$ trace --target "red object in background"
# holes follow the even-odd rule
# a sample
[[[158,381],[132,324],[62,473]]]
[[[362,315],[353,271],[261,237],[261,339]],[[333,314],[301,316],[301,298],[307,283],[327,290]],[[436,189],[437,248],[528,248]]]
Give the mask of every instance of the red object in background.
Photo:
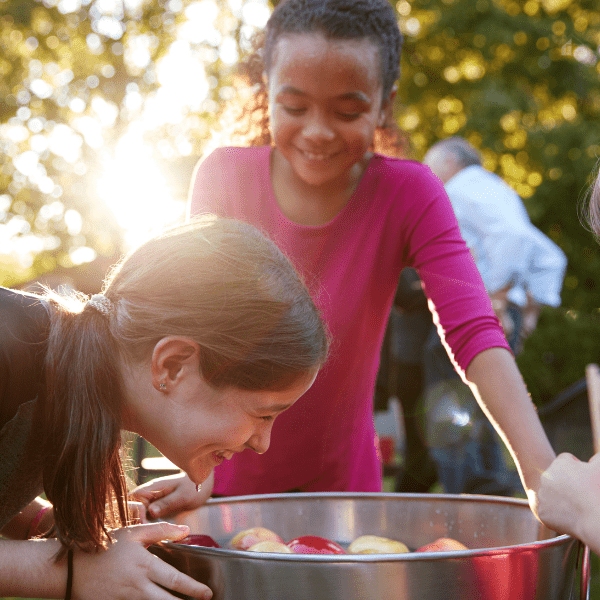
[[[298,537],[290,541],[287,545],[294,553],[307,554],[346,554],[345,550],[335,542],[318,536],[307,535]]]
[[[379,444],[382,464],[386,465],[390,465],[394,463],[395,455],[395,440],[391,437],[388,436],[379,438]]]
[[[199,534],[194,534],[188,536],[182,540],[178,541],[177,543],[181,544],[198,546],[209,547],[222,548],[214,539],[207,535]]]

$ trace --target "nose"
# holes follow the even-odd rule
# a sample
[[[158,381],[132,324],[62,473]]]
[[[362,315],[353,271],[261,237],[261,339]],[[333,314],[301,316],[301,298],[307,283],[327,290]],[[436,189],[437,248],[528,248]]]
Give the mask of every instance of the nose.
[[[265,453],[268,449],[270,445],[270,440],[272,427],[272,423],[266,423],[256,430],[246,443],[245,445],[259,454]]]
[[[329,123],[328,117],[323,111],[317,110],[312,110],[307,114],[303,132],[304,137],[314,142],[329,141],[335,137],[335,133]]]

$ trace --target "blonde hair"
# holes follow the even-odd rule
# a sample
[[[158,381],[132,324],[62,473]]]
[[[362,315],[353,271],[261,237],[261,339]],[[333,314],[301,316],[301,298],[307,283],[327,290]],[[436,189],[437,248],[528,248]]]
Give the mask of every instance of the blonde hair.
[[[194,339],[201,348],[201,372],[207,382],[217,388],[231,387],[248,390],[285,389],[303,375],[323,365],[329,346],[324,324],[304,284],[280,250],[254,227],[231,219],[204,217],[167,231],[143,244],[123,259],[109,274],[103,289],[107,310],[99,310],[98,299],[86,303],[81,296],[75,298],[75,308],[56,295],[48,295],[52,313],[46,368],[48,407],[43,476],[46,494],[55,507],[56,532],[65,549],[74,545],[89,550],[103,546],[109,541],[108,528],[127,524],[126,488],[120,453],[121,410],[123,399],[119,360],[141,361],[149,357],[155,344],[166,335],[184,335]]]

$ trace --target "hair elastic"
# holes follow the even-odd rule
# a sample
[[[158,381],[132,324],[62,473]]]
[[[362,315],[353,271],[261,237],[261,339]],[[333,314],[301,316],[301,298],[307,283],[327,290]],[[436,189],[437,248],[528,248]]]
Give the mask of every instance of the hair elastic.
[[[114,306],[113,302],[108,298],[102,294],[95,294],[88,300],[87,304],[105,316],[108,317],[113,310]]]
[[[69,549],[67,555],[67,580],[65,596],[65,600],[71,600],[72,587],[73,577],[73,549]]]

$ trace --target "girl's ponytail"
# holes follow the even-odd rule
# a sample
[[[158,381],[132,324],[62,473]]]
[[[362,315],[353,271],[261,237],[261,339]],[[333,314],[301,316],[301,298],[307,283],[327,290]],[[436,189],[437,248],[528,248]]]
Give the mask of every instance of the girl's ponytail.
[[[55,532],[65,548],[77,545],[86,550],[106,546],[109,528],[123,526],[128,522],[126,482],[120,457],[122,386],[118,364],[119,352],[112,338],[107,321],[112,316],[103,314],[90,302],[85,304],[82,297],[71,298],[67,301],[51,294],[47,297],[53,314],[50,331],[46,365],[47,389],[44,448],[43,481],[46,494],[54,506]]]

